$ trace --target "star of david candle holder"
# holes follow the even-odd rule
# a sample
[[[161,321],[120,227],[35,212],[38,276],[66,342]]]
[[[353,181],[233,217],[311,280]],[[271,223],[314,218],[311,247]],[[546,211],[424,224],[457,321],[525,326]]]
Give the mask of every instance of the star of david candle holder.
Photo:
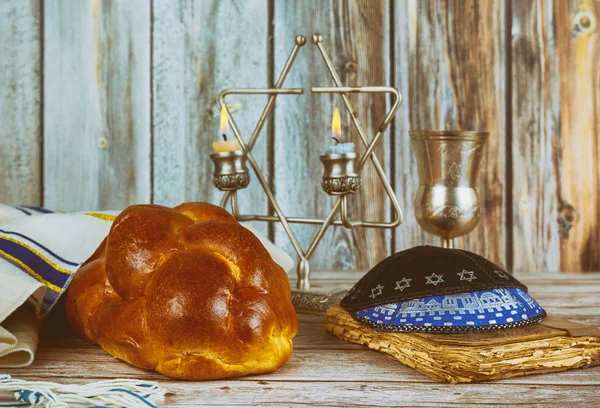
[[[301,35],[296,36],[295,44],[281,73],[273,88],[250,89],[246,88],[228,89],[221,92],[219,100],[222,109],[226,112],[229,125],[238,142],[245,161],[236,155],[224,156],[220,153],[211,155],[215,168],[215,186],[225,193],[220,205],[226,209],[228,202],[231,206],[231,213],[241,222],[247,221],[280,222],[298,256],[296,287],[292,289],[292,300],[297,310],[325,311],[333,304],[339,302],[347,291],[343,288],[313,285],[310,280],[310,260],[325,233],[330,226],[339,226],[347,228],[368,228],[391,229],[398,227],[404,218],[394,192],[374,151],[374,147],[389,126],[401,102],[401,95],[396,88],[384,86],[344,87],[324,46],[321,35],[315,34],[312,38],[322,57],[335,84],[335,87],[312,87],[311,92],[316,93],[340,95],[361,140],[366,149],[361,155],[351,152],[332,154],[325,154],[320,157],[323,167],[322,188],[324,192],[337,198],[334,203],[327,217],[323,219],[287,216],[283,213],[269,184],[253,156],[252,150],[267,118],[272,111],[276,97],[280,95],[301,95],[305,90],[298,88],[283,88],[284,81],[299,51],[306,43],[306,38]],[[392,205],[392,216],[390,221],[356,219],[352,219],[348,211],[348,201],[350,196],[361,187],[360,173],[367,163],[372,164],[379,179],[369,182],[381,182]],[[366,93],[390,94],[392,98],[391,108],[386,114],[375,135],[370,140],[358,119],[347,94]],[[268,95],[267,103],[253,133],[246,144],[224,99],[229,95]],[[270,203],[275,215],[261,214],[242,214],[239,209],[238,200],[238,190],[248,185],[250,179],[243,175],[241,182],[232,181],[231,174],[244,174],[245,162],[249,164]],[[292,224],[305,224],[318,226],[318,230],[314,238],[306,250],[303,249],[290,226]],[[234,162],[229,159],[240,160]]]

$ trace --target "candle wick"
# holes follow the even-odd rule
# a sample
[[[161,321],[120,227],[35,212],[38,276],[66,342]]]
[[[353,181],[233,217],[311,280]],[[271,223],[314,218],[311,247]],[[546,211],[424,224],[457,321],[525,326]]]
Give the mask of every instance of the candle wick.
[[[335,140],[336,144],[339,144],[340,142],[336,137],[332,137],[333,140]]]
[[[226,141],[227,141],[227,137],[226,134],[222,134],[223,140]]]

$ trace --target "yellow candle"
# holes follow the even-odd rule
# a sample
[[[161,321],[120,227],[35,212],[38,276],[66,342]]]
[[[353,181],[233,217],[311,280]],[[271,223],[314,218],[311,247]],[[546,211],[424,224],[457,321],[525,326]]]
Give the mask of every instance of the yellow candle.
[[[220,132],[222,135],[224,140],[212,143],[213,151],[214,153],[231,152],[238,150],[241,150],[238,142],[236,139],[232,140],[227,140],[227,135],[229,128],[227,111],[224,104],[221,109],[220,126]]]
[[[237,140],[226,140],[222,141],[214,142],[212,144],[214,154],[215,153],[230,152],[238,150],[241,150],[239,144]]]

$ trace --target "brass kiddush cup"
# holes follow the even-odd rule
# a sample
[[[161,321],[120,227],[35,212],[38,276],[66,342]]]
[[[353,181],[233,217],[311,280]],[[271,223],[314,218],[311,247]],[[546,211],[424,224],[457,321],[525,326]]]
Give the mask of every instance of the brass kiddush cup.
[[[415,201],[415,215],[420,226],[428,232],[441,237],[443,247],[454,248],[454,237],[467,234],[473,230],[480,220],[480,207],[478,195],[475,188],[477,182],[480,164],[488,132],[449,130],[415,130],[410,132],[413,147],[417,161],[419,177],[419,186]]]

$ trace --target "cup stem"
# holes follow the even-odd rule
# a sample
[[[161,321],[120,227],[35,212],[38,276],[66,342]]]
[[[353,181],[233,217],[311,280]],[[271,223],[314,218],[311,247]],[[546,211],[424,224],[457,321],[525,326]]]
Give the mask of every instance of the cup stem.
[[[454,249],[455,247],[453,238],[442,238],[441,240],[441,244],[443,248],[445,248]]]

